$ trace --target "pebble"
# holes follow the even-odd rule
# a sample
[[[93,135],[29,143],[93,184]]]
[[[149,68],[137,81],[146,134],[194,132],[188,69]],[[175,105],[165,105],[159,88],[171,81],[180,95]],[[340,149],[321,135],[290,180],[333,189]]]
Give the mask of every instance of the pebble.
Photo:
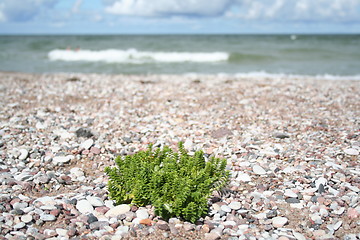
[[[69,163],[71,161],[72,157],[73,156],[67,155],[69,156],[57,156],[53,158],[53,160],[54,164],[60,164]]]
[[[297,240],[306,240],[306,237],[302,234],[293,230],[292,231],[292,232],[294,236]]]
[[[147,219],[149,216],[148,211],[145,209],[140,209],[136,211],[136,217],[141,220],[143,219]]]
[[[83,149],[87,150],[91,148],[90,147],[94,144],[94,140],[90,138],[91,139],[88,139],[82,143],[81,142],[80,148]]]
[[[222,205],[221,208],[221,210],[227,213],[230,213],[231,212],[231,208],[227,205]]]
[[[285,217],[274,217],[272,220],[272,225],[276,228],[280,228],[284,226],[288,221],[289,220]]]
[[[108,210],[110,211],[106,212],[105,216],[109,218],[113,217],[117,217],[119,215],[124,214],[129,211],[130,211],[130,206],[126,204],[123,204],[119,205]]]
[[[344,153],[348,155],[355,156],[359,155],[359,151],[357,149],[351,148],[347,148],[349,149],[345,149],[344,152]]]
[[[241,208],[241,203],[236,201],[231,202],[228,206],[232,209],[235,210],[237,210]]]
[[[92,213],[94,210],[93,205],[87,200],[83,199],[83,200],[78,201],[76,205],[76,209],[83,214]]]
[[[33,219],[32,215],[28,214],[21,216],[21,221],[25,223],[30,223]]]
[[[40,219],[43,221],[55,221],[56,219],[57,218],[53,215],[49,214],[42,214],[41,216],[40,214]]]
[[[18,158],[18,159],[22,161],[26,159],[27,159],[27,158],[29,154],[28,150],[24,149],[21,149],[19,150],[20,154]]]
[[[0,78],[4,86],[1,113],[4,118],[0,122],[0,215],[1,235],[10,239],[70,239],[86,238],[90,239],[165,238],[181,238],[184,233],[199,239],[221,238],[234,240],[251,239],[333,239],[340,234],[343,239],[355,239],[360,236],[351,233],[359,224],[359,193],[358,178],[360,174],[357,164],[360,146],[353,113],[358,99],[359,86],[351,81],[319,81],[282,78],[251,81],[234,76],[195,76],[119,76],[114,77],[76,74],[52,75],[36,75],[11,73],[1,73]],[[204,149],[207,160],[210,156],[223,156],[227,161],[227,168],[232,175],[227,188],[211,197],[210,213],[199,219],[195,224],[174,219],[163,222],[155,215],[153,206],[125,206],[119,211],[112,200],[108,200],[106,186],[108,179],[103,171],[106,166],[114,165],[113,159],[119,155],[127,156],[145,148],[148,143],[153,142],[159,146],[169,145],[174,148],[178,142],[183,140],[192,155],[196,149]],[[88,210],[80,210],[82,201],[87,202]],[[25,100],[18,90],[25,91],[29,95]],[[286,222],[277,222],[278,215],[286,218]],[[299,112],[310,118],[300,121]],[[308,113],[310,104],[315,109],[316,113]],[[285,105],[296,111],[283,111]],[[139,81],[150,80],[151,84],[144,84]],[[265,114],[264,109],[271,109],[271,114]],[[208,117],[206,109],[214,114]],[[170,94],[163,94],[163,88]],[[159,102],[166,104],[159,108]],[[335,116],[342,116],[340,122]],[[198,84],[192,84],[198,78]]]
[[[251,182],[252,180],[250,176],[248,174],[244,173],[239,173],[236,180],[238,181],[245,182]]]
[[[285,196],[292,198],[297,198],[298,196],[296,193],[289,189],[286,189],[284,193],[284,197]]]
[[[13,226],[14,229],[17,230],[25,227],[25,223],[24,222],[20,222]]]
[[[98,197],[88,196],[87,195],[86,200],[94,207],[100,207],[104,206],[104,203],[101,198]]]
[[[263,175],[267,173],[266,172],[262,167],[258,165],[254,165],[253,168],[252,167],[254,173],[259,175]]]

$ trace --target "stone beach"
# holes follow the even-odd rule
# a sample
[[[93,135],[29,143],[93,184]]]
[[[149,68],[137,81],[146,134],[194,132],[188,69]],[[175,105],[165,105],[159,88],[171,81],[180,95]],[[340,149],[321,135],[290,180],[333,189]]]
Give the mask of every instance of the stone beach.
[[[329,80],[320,78],[280,76],[271,78],[216,75],[109,75],[83,74],[32,74],[0,72],[0,239],[232,239],[298,239],[360,239],[360,93],[360,81],[342,80]],[[114,157],[128,155],[147,148],[149,143],[159,146],[167,145],[176,148],[181,140],[190,153],[202,148],[205,154],[225,158],[231,177],[228,187],[219,192],[214,192],[209,202],[209,214],[194,224],[173,218],[166,221],[155,215],[153,206],[116,205],[107,196],[107,177],[104,172],[105,166],[114,166]]]

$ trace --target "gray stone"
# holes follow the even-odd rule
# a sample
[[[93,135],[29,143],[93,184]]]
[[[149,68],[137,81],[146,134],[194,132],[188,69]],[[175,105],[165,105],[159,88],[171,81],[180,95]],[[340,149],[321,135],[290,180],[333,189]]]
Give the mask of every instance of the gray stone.
[[[300,203],[300,200],[296,198],[290,197],[292,198],[287,198],[285,201],[288,203]]]
[[[95,221],[97,222],[92,222],[89,226],[90,229],[93,230],[97,230],[102,229],[106,226],[109,226],[109,222],[105,221]]]

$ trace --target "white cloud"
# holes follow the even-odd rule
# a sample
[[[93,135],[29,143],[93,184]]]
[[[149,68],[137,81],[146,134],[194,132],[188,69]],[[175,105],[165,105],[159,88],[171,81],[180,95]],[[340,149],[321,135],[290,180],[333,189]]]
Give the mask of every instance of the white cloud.
[[[233,6],[238,5],[238,11],[234,12],[231,8],[226,12],[225,16],[243,19],[260,20],[293,21],[327,21],[332,22],[351,21],[353,20],[360,21],[360,0],[299,0],[295,1],[277,0],[238,0]]]
[[[0,20],[7,21],[27,21],[31,19],[44,10],[52,8],[56,4],[58,0],[3,0],[0,6]]]
[[[76,0],[72,8],[72,12],[74,13],[78,13],[81,6],[83,2],[83,0]]]
[[[188,16],[197,16],[206,17],[223,16],[251,20],[265,20],[288,21],[321,21],[325,20],[330,21],[346,21],[356,19],[360,21],[360,0],[299,0],[295,1],[283,0],[188,0],[152,0],[151,2],[146,0],[102,0],[105,7],[105,11],[112,14],[132,16],[148,17],[177,16],[181,15]]]
[[[208,16],[215,16],[222,15],[225,11],[230,5],[234,1],[228,0],[214,0],[210,1],[206,0],[157,0],[150,1],[144,0],[105,0],[103,1],[106,6],[105,11],[113,14],[126,15],[140,16],[155,17],[159,16],[180,15]]]

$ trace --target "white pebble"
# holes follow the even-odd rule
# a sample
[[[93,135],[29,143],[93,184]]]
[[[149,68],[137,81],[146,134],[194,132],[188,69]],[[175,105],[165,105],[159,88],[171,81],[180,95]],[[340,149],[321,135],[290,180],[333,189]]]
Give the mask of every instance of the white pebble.
[[[94,140],[92,139],[87,139],[87,140],[83,142],[80,146],[81,149],[85,149],[87,150],[94,144]]]
[[[252,167],[254,173],[258,175],[262,175],[266,174],[266,172],[262,167],[258,165],[254,165],[253,168]]]
[[[272,225],[276,228],[280,228],[284,226],[288,221],[289,220],[285,217],[274,217],[272,220]]]

